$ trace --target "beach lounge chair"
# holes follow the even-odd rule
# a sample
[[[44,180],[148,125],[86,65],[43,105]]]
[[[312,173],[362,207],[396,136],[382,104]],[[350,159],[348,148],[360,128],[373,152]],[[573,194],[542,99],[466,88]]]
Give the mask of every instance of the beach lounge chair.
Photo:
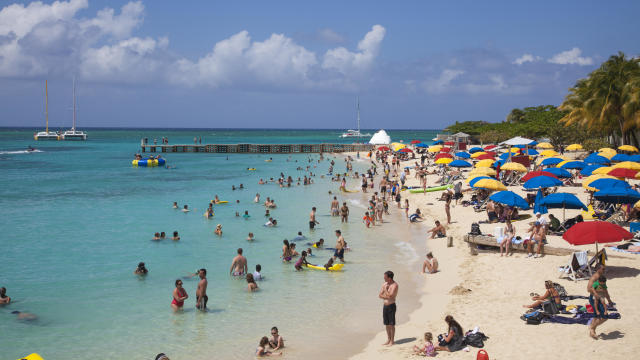
[[[559,268],[559,278],[568,277],[575,281],[580,280],[585,280],[590,278],[592,274],[592,270],[588,260],[588,254],[586,250],[581,252],[574,252],[570,257],[568,265]]]
[[[504,185],[510,186],[519,185],[522,175],[519,173],[514,171],[509,174],[503,181]]]
[[[618,225],[622,226],[627,223],[626,222],[626,212],[621,208],[616,211],[610,216],[603,221],[605,221]]]
[[[595,272],[595,267],[599,264],[605,265],[606,260],[608,260],[608,258],[605,249],[602,249],[596,253],[589,261],[588,263],[590,270],[590,272]]]
[[[596,214],[592,204],[589,204],[587,208],[589,209],[586,211],[582,210],[581,214],[582,215],[584,220],[592,220],[596,218]]]

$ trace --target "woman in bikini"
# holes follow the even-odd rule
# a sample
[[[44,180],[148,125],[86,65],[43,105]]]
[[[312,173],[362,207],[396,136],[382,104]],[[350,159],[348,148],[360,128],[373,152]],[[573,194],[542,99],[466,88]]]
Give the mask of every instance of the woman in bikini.
[[[511,244],[512,240],[515,235],[515,230],[511,222],[511,220],[507,219],[505,225],[503,237],[502,243],[501,241],[500,246],[500,254],[501,258],[503,255],[503,251],[504,249],[507,256],[509,255],[509,248]]]
[[[287,262],[291,261],[292,256],[291,255],[291,249],[288,240],[284,239],[286,240],[283,240],[283,244],[284,244],[282,249],[283,253],[282,256],[283,262]]]
[[[182,286],[183,285],[182,281],[178,279],[174,282],[176,287],[173,292],[173,299],[171,303],[171,307],[173,308],[174,312],[179,310],[182,309],[185,300],[188,299],[188,295],[186,291]]]
[[[545,283],[546,292],[542,296],[538,295],[533,295],[532,297],[533,303],[529,305],[523,305],[524,308],[534,308],[540,305],[547,300],[551,301],[555,301],[556,304],[559,308],[561,305],[561,300],[560,296],[558,292],[554,287],[552,280],[546,280]]]

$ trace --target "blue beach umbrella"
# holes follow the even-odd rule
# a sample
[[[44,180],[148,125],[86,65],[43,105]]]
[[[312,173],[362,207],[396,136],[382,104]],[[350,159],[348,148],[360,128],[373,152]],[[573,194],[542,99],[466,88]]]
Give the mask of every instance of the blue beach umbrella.
[[[546,176],[537,176],[532,178],[523,184],[525,189],[532,189],[545,188],[559,186],[563,185],[562,181],[552,177]]]
[[[431,144],[433,145],[437,145],[442,144],[445,142],[441,140],[436,140],[438,141],[435,141]]]
[[[506,205],[511,206],[518,207],[524,210],[528,210],[529,208],[527,201],[520,196],[511,191],[500,191],[490,196],[490,199],[496,202]]]
[[[499,166],[503,166],[506,163],[508,159],[500,159],[502,160],[498,160],[493,163],[492,167],[497,168],[498,164]]]
[[[605,157],[597,154],[598,153],[592,153],[583,160],[587,164],[601,164],[605,165],[610,164],[611,161]],[[616,160],[619,161],[627,161],[625,160]]]
[[[586,206],[573,194],[567,193],[554,193],[545,197],[540,203],[548,208],[563,208],[563,222],[565,219],[565,209],[579,209],[588,210]]]
[[[588,165],[583,168],[580,172],[580,174],[584,176],[588,176],[592,175],[592,172],[596,169],[604,166],[605,165],[595,164],[591,164],[593,165]]]
[[[473,165],[463,160],[455,160],[448,164],[448,165],[452,167],[470,167]]]
[[[534,140],[535,141],[533,141],[527,145],[531,146],[535,146],[539,143],[538,142]]]
[[[572,176],[571,173],[563,168],[559,168],[555,167],[557,168],[548,168],[543,171],[545,171],[551,173],[556,176],[559,177],[565,178],[569,178]]]
[[[515,145],[513,146],[512,147],[523,149],[525,148],[525,145]]]
[[[585,167],[586,165],[584,162],[580,161],[569,161],[561,166],[561,168],[566,169],[581,169]]]
[[[468,150],[470,151],[468,152],[473,153],[481,151],[485,151],[482,148],[478,147],[474,147]]]
[[[418,143],[414,145],[415,147],[424,148],[428,147],[429,146],[423,143]]]
[[[493,177],[485,176],[479,176],[474,178],[470,181],[469,182],[469,186],[473,187],[475,184],[477,182],[483,179],[494,179]]]
[[[625,181],[616,179],[608,178],[602,178],[593,181],[587,186],[601,190],[609,188],[616,188],[614,187],[623,188],[629,188],[632,186]]]
[[[462,158],[463,158],[467,159],[470,158],[470,154],[466,152],[462,151],[460,152],[455,153],[455,156]]]
[[[551,165],[556,165],[565,160],[562,159],[560,158],[551,157],[553,158],[548,158],[543,160],[541,163],[541,165],[546,165],[544,166]]]
[[[532,156],[537,155],[540,153],[535,149],[527,149],[525,152],[526,154]]]
[[[611,161],[618,162],[629,161],[633,161],[629,159],[632,157],[630,155],[619,153],[621,154],[617,154],[611,158]],[[585,161],[586,163],[586,158]]]
[[[499,155],[499,159],[503,160],[507,160],[509,157],[509,153],[503,153]]]
[[[640,162],[640,154],[636,154],[638,155],[628,155],[628,159],[629,159],[628,161],[636,162]]]
[[[594,197],[598,200],[608,203],[623,204],[628,204],[636,202],[640,199],[640,193],[630,188],[616,187],[609,187],[595,192]]]
[[[535,200],[534,208],[534,212],[537,213],[546,214],[548,211],[547,207],[542,204],[543,197],[541,189],[540,188],[537,192]]]

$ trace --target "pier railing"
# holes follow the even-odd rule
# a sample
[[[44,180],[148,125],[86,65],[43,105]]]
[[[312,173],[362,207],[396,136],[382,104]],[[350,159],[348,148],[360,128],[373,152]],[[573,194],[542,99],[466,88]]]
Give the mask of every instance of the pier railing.
[[[204,144],[191,144],[162,145],[146,144],[141,145],[141,149],[142,153],[248,153],[282,154],[295,153],[319,153],[366,152],[375,150],[375,145],[367,144],[328,144],[323,144]]]

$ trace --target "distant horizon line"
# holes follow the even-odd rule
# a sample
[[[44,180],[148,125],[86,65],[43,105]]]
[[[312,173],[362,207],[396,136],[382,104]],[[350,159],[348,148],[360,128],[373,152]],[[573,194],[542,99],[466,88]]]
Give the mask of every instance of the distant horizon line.
[[[83,127],[76,130],[154,130],[254,130],[267,131],[271,130],[275,131],[282,130],[295,130],[310,131],[325,130],[345,131],[345,129],[339,128],[194,128],[186,127],[182,128],[160,127]],[[402,129],[396,128],[390,128],[386,129],[361,129],[361,132],[366,131],[372,131],[376,132],[380,130],[391,131],[444,131],[444,129],[412,129],[406,128]],[[41,126],[0,126],[0,129],[22,130],[43,129]],[[56,130],[51,130],[56,127],[50,127],[50,132]],[[68,129],[65,126],[64,129]]]

